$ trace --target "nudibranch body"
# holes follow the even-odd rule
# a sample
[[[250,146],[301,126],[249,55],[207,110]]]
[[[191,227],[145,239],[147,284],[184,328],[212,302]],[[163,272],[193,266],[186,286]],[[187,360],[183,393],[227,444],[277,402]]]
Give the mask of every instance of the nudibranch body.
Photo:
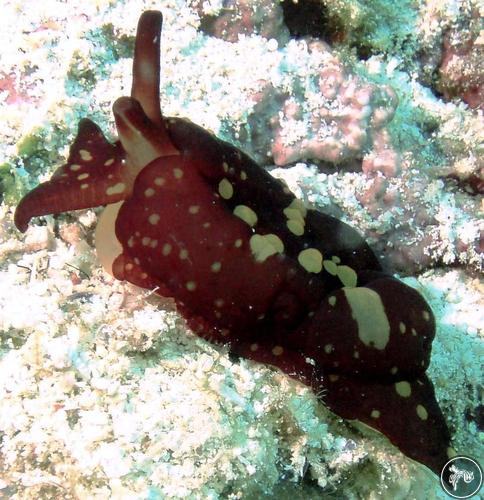
[[[357,419],[382,432],[407,455],[438,471],[448,458],[449,434],[434,395],[432,384],[426,375],[435,328],[433,314],[423,298],[414,290],[383,272],[373,252],[357,232],[335,218],[307,208],[283,185],[236,148],[184,119],[162,117],[159,101],[159,65],[161,13],[149,10],[141,16],[137,31],[131,97],[121,97],[112,106],[120,141],[111,145],[92,121],[83,119],[66,164],[55,172],[52,179],[27,194],[16,208],[15,223],[24,232],[33,216],[106,205],[96,231],[96,247],[103,266],[117,278],[174,298],[179,309],[196,333],[208,339],[227,343],[234,353],[275,366],[315,388],[332,411],[348,419]]]

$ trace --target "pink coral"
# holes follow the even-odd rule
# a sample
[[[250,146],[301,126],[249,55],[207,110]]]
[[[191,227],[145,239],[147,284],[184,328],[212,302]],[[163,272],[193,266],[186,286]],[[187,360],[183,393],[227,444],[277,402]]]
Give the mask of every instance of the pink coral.
[[[371,149],[375,142],[381,142],[383,137],[388,138],[383,132],[385,126],[392,118],[398,102],[394,91],[389,86],[378,86],[364,81],[357,76],[349,73],[338,58],[331,51],[328,45],[319,41],[311,41],[309,45],[309,53],[318,52],[317,56],[320,60],[316,90],[304,89],[305,99],[287,98],[280,112],[271,119],[273,139],[271,150],[276,165],[284,165],[304,159],[321,160],[335,164],[362,157],[365,150]],[[387,154],[392,149],[388,143],[384,161],[388,161],[390,155],[396,163],[397,154]],[[384,151],[375,151],[371,161],[376,161],[376,156]]]
[[[447,98],[460,97],[472,108],[484,109],[484,36],[479,28],[479,14],[475,11],[467,29],[455,28],[449,31],[444,38],[443,47],[443,55],[440,68],[440,77],[439,88]]]
[[[8,74],[0,71],[0,94],[4,94],[3,97],[5,104],[9,105],[34,102],[34,100],[28,93],[31,85],[25,85],[26,75],[22,74],[18,75],[15,71],[12,70]]]
[[[284,23],[282,9],[279,3],[268,0],[255,2],[251,0],[230,0],[225,2],[221,8],[213,11],[207,10],[206,2],[202,1],[197,2],[194,7],[200,17],[202,30],[215,37],[231,42],[237,42],[240,35],[258,34],[268,39],[275,38],[281,46],[286,43],[289,37],[289,32]]]

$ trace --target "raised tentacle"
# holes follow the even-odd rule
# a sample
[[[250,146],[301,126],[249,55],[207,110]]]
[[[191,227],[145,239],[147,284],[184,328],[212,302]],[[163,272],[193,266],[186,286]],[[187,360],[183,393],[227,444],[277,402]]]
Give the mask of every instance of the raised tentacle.
[[[131,97],[139,102],[148,118],[160,130],[159,140],[164,149],[166,154],[177,154],[178,152],[173,146],[167,135],[164,121],[161,113],[159,92],[160,78],[160,43],[162,23],[162,14],[158,11],[144,11],[138,22],[133,63],[133,76]]]

